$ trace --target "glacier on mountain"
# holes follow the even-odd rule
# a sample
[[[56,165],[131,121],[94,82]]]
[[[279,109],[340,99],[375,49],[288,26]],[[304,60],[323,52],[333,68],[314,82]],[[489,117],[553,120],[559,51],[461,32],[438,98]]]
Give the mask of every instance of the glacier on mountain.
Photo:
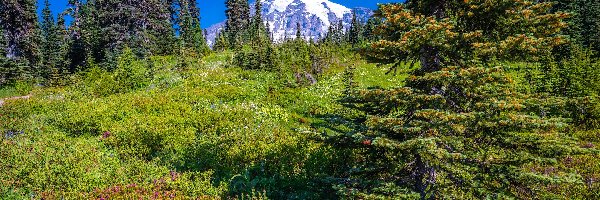
[[[302,29],[302,34],[305,40],[314,40],[319,39],[325,36],[330,25],[338,23],[341,19],[345,28],[349,27],[352,17],[352,11],[353,9],[364,23],[373,13],[370,9],[360,7],[351,9],[339,4],[326,0],[262,0],[263,6],[262,12],[264,21],[268,24],[273,37],[274,41],[281,41],[287,38],[295,38],[296,28],[296,24],[299,22]],[[212,46],[217,35],[224,26],[224,21],[211,26],[207,30],[207,37],[208,43]],[[254,13],[254,2],[251,5],[251,13]]]

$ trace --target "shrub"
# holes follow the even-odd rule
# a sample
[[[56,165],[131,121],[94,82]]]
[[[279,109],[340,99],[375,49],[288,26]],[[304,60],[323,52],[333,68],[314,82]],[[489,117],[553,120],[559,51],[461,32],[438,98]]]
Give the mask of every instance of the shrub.
[[[137,60],[131,49],[126,48],[121,55],[118,60],[117,68],[113,74],[113,78],[118,86],[117,88],[117,92],[126,92],[141,88],[147,86],[149,83],[149,76],[148,71],[149,66],[146,62],[141,60]]]

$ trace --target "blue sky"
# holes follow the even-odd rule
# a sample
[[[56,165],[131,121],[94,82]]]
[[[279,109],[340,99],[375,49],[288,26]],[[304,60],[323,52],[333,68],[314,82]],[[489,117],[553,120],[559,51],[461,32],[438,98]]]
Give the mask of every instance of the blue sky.
[[[198,5],[201,11],[201,23],[203,28],[209,27],[211,25],[222,21],[226,18],[224,12],[225,8],[224,4],[225,0],[198,0]],[[331,1],[345,6],[350,8],[357,7],[367,7],[372,9],[376,9],[378,3],[400,2],[399,0],[331,0]],[[63,11],[66,7],[68,0],[50,0],[52,13],[56,14]],[[43,7],[44,0],[38,0],[38,10],[41,10]]]

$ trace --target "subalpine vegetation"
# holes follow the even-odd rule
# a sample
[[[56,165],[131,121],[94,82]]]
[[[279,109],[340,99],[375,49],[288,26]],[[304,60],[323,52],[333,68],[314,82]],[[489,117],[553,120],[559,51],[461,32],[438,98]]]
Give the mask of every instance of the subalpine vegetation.
[[[260,12],[252,13],[246,0],[226,0],[226,25],[210,48],[200,25],[200,12],[194,0],[158,1],[72,0],[69,8],[54,18],[47,0],[41,16],[36,15],[36,2],[32,0],[0,1],[0,104],[0,199],[600,199],[600,102],[598,98],[600,90],[600,3],[589,1],[467,0],[463,1],[417,0],[381,5],[374,16],[365,22],[354,16],[349,28],[333,22],[324,38],[305,38],[298,23],[296,36],[275,42]],[[67,15],[74,19],[68,26],[65,22]],[[254,10],[263,10],[258,2]]]

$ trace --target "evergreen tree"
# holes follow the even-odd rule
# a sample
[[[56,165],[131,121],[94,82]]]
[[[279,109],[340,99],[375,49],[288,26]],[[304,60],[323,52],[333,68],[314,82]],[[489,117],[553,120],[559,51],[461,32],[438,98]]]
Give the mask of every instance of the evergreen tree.
[[[229,49],[229,40],[227,39],[225,29],[221,29],[215,38],[215,43],[213,46],[213,50],[218,51],[223,51]]]
[[[61,44],[61,39],[58,34],[60,34],[58,25],[55,22],[54,17],[50,9],[50,4],[48,0],[44,0],[44,7],[42,11],[42,24],[41,22],[42,40],[41,51],[42,65],[41,69],[37,72],[39,76],[49,81],[52,78],[54,81],[60,78],[58,74],[60,70],[61,66],[59,66],[60,62],[63,58],[60,54]]]
[[[302,31],[301,26],[299,22],[297,22],[296,27],[296,32],[295,39],[298,40],[302,40]]]
[[[328,31],[323,39],[324,42],[338,45],[342,43],[344,33],[343,32],[343,25],[341,20],[334,24],[333,22],[330,26],[329,25]]]
[[[104,50],[99,46],[100,36],[100,28],[98,24],[99,22],[92,17],[97,15],[93,6],[86,6],[79,0],[69,0],[69,7],[66,12],[74,18],[69,28],[70,41],[71,41],[68,51],[68,58],[70,64],[68,68],[69,72],[74,72],[81,67],[86,65],[86,58],[91,57],[95,58],[97,60],[102,60],[104,56]],[[89,5],[93,4],[93,1],[88,4]]]
[[[265,24],[263,19],[262,18],[262,2],[259,0],[255,1],[255,13],[252,20],[251,31],[251,40],[256,43],[257,41],[260,43],[270,42],[269,35],[268,27]]]
[[[227,37],[229,41],[229,47],[240,47],[240,45],[244,44],[247,39],[246,37],[247,33],[250,23],[250,11],[249,6],[247,0],[227,0],[225,3],[227,8],[226,13],[227,21],[226,19],[225,32],[227,33]]]
[[[270,42],[272,43],[274,39],[273,33],[271,31],[270,24],[268,23],[266,23],[266,34],[269,39]]]
[[[343,25],[343,20],[339,20],[336,27],[336,34],[334,37],[336,43],[340,45],[346,42],[347,40],[347,31],[345,31],[345,29]]]
[[[333,36],[335,31],[334,26],[330,25],[328,28],[328,30],[324,38],[323,37],[323,42],[328,43],[333,43]]]
[[[343,23],[340,19],[336,24],[332,23],[328,29],[328,31],[324,39],[325,42],[332,43],[338,45],[340,45],[346,41]]]
[[[370,116],[366,124],[369,128],[365,132],[353,134],[354,140],[368,152],[363,166],[355,168],[350,186],[359,190],[352,190],[339,186],[341,193],[359,198],[479,199],[529,198],[544,195],[549,198],[561,198],[546,191],[532,188],[537,184],[561,184],[581,182],[577,175],[565,171],[563,175],[546,176],[542,169],[562,156],[584,151],[559,132],[565,125],[565,120],[549,114],[554,105],[554,98],[541,99],[516,92],[513,81],[495,61],[535,60],[541,56],[549,54],[553,47],[563,43],[565,39],[556,35],[566,25],[562,20],[568,15],[563,13],[549,13],[552,3],[538,3],[518,0],[500,1],[459,1],[423,0],[397,4],[381,5],[378,17],[385,19],[377,32],[383,39],[371,44],[363,53],[373,62],[392,65],[392,70],[400,67],[404,61],[419,62],[420,67],[412,72],[406,80],[406,87],[390,90],[375,90],[361,91],[356,99],[348,99],[356,106],[365,110]]]
[[[204,29],[203,32],[204,37],[205,41],[205,42],[208,46],[208,33],[207,29]]]
[[[563,31],[574,39],[574,42],[587,48],[590,48],[596,51],[600,51],[600,1],[580,0],[559,0],[554,7],[556,10],[570,13],[573,15],[566,21],[569,23],[569,27]]]
[[[65,16],[65,12],[58,15],[57,22],[57,27],[56,31],[57,31],[56,35],[58,36],[58,59],[57,68],[52,70],[56,70],[51,73],[51,85],[61,85],[65,83],[64,78],[69,72],[70,61],[69,58],[69,52],[72,42],[71,42],[64,16]]]
[[[11,78],[23,78],[28,76],[35,70],[39,63],[40,59],[40,54],[39,44],[40,42],[38,24],[38,19],[36,11],[36,0],[4,0],[0,2],[0,26],[4,31],[5,35],[5,39],[7,42],[6,57],[16,64],[9,70],[13,72]]]
[[[276,50],[273,46],[269,40],[267,47],[266,45],[266,50],[263,55],[262,59],[263,69],[270,71],[274,71],[277,70],[277,60],[276,62],[277,54],[278,54]]]
[[[348,39],[349,43],[353,45],[353,46],[359,44],[362,40],[363,25],[362,24],[358,18],[357,19],[356,11],[353,11],[352,14],[352,19],[350,28],[348,32]]]
[[[9,73],[9,69],[8,60],[6,56],[6,50],[7,46],[5,38],[4,31],[1,27],[0,29],[0,87],[6,84]]]
[[[369,18],[363,29],[362,36],[366,41],[375,41],[379,39],[378,35],[376,34],[375,33],[376,27],[380,25],[382,22],[383,21],[379,18],[374,16],[370,18]]]
[[[255,2],[255,14],[248,32],[250,39],[250,46],[246,45],[242,48],[237,49],[234,59],[237,65],[245,69],[256,70],[264,70],[273,71],[276,67],[275,61],[276,55],[275,49],[274,49],[262,18],[262,5],[260,1]]]
[[[179,0],[179,19],[180,35],[183,46],[187,49],[193,49],[196,53],[201,55],[206,53],[210,50],[206,42],[203,30],[201,30],[199,9],[197,7],[195,0]]]
[[[96,62],[106,62],[110,69],[116,65],[116,59],[124,46],[129,46],[137,56],[161,55],[173,53],[174,42],[174,32],[171,20],[170,6],[168,1],[160,0],[129,0],[125,1],[117,0],[92,0],[83,2],[79,0],[71,0],[70,3],[73,7],[71,11],[74,21],[72,27],[74,48],[72,49],[73,65],[78,66],[85,65],[86,60],[92,60]]]

